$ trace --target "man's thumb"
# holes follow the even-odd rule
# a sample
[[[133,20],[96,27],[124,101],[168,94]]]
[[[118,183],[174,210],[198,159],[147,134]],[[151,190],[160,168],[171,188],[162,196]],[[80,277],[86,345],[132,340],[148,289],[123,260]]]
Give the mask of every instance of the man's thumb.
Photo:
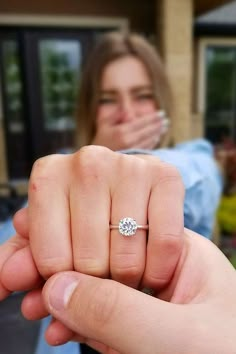
[[[43,290],[43,296],[45,304],[51,315],[78,334],[102,343],[122,353],[152,353],[174,352],[176,345],[177,334],[181,328],[181,322],[176,311],[176,306],[152,297],[111,280],[101,279],[74,272],[62,272],[53,276],[47,281]]]

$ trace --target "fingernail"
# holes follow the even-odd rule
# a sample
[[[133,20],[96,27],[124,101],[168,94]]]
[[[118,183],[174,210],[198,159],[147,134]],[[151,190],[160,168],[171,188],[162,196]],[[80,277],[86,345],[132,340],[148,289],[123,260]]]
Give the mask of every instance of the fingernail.
[[[161,110],[157,112],[157,117],[160,118],[164,118],[166,116],[166,112],[163,110]]]
[[[49,291],[49,303],[51,307],[57,310],[62,310],[66,308],[69,301],[73,293],[79,282],[79,280],[73,276],[68,274],[64,274],[57,277],[56,278],[51,286],[51,288]]]
[[[165,126],[169,126],[170,125],[170,121],[167,117],[162,120],[162,125]]]
[[[167,132],[170,125],[170,122],[168,118],[164,118],[161,123],[161,134],[165,134]]]

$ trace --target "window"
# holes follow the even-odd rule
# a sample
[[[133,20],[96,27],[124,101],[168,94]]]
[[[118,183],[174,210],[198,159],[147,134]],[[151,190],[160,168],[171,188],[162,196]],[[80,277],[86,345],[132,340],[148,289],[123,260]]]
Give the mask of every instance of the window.
[[[73,137],[76,125],[74,115],[78,91],[80,75],[84,61],[89,50],[98,36],[105,31],[104,29],[38,28],[18,28],[12,29],[0,27],[0,73],[3,98],[4,120],[4,126],[6,141],[8,172],[10,179],[28,178],[33,163],[38,157],[73,148]],[[105,30],[116,29],[110,27]]]
[[[201,41],[201,52],[200,69],[200,87],[199,91],[200,99],[200,104],[199,111],[202,111],[204,116],[204,124],[205,136],[211,141],[216,144],[221,143],[223,139],[227,138],[236,141],[236,42],[220,40],[211,40]]]

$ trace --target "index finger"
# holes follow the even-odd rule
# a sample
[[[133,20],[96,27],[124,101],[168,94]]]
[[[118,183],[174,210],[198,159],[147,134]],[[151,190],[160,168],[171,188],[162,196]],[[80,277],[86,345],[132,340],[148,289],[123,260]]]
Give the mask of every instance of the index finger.
[[[4,279],[4,275],[2,272],[4,268],[5,263],[17,252],[17,250],[23,249],[27,244],[27,240],[16,234],[16,235],[12,237],[0,246],[0,301],[4,299],[9,295],[10,295],[11,291],[6,285]]]
[[[46,278],[55,273],[60,271],[73,269],[73,265],[70,229],[70,213],[68,197],[68,181],[69,177],[68,173],[71,171],[70,156],[60,155],[52,155],[38,160],[34,165],[30,179],[29,190],[29,228],[30,244],[33,256],[38,270],[43,277]]]

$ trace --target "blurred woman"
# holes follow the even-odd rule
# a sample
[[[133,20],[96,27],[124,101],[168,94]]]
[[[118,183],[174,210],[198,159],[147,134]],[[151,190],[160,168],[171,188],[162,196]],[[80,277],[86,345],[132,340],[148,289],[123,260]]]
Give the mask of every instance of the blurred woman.
[[[169,83],[161,60],[153,46],[141,36],[134,34],[129,35],[115,32],[101,37],[90,56],[86,64],[81,83],[78,107],[78,118],[77,144],[81,146],[91,144],[103,145],[113,150],[136,148],[152,149],[163,144],[166,131],[167,120],[163,119],[166,115],[172,118],[172,96]]]

